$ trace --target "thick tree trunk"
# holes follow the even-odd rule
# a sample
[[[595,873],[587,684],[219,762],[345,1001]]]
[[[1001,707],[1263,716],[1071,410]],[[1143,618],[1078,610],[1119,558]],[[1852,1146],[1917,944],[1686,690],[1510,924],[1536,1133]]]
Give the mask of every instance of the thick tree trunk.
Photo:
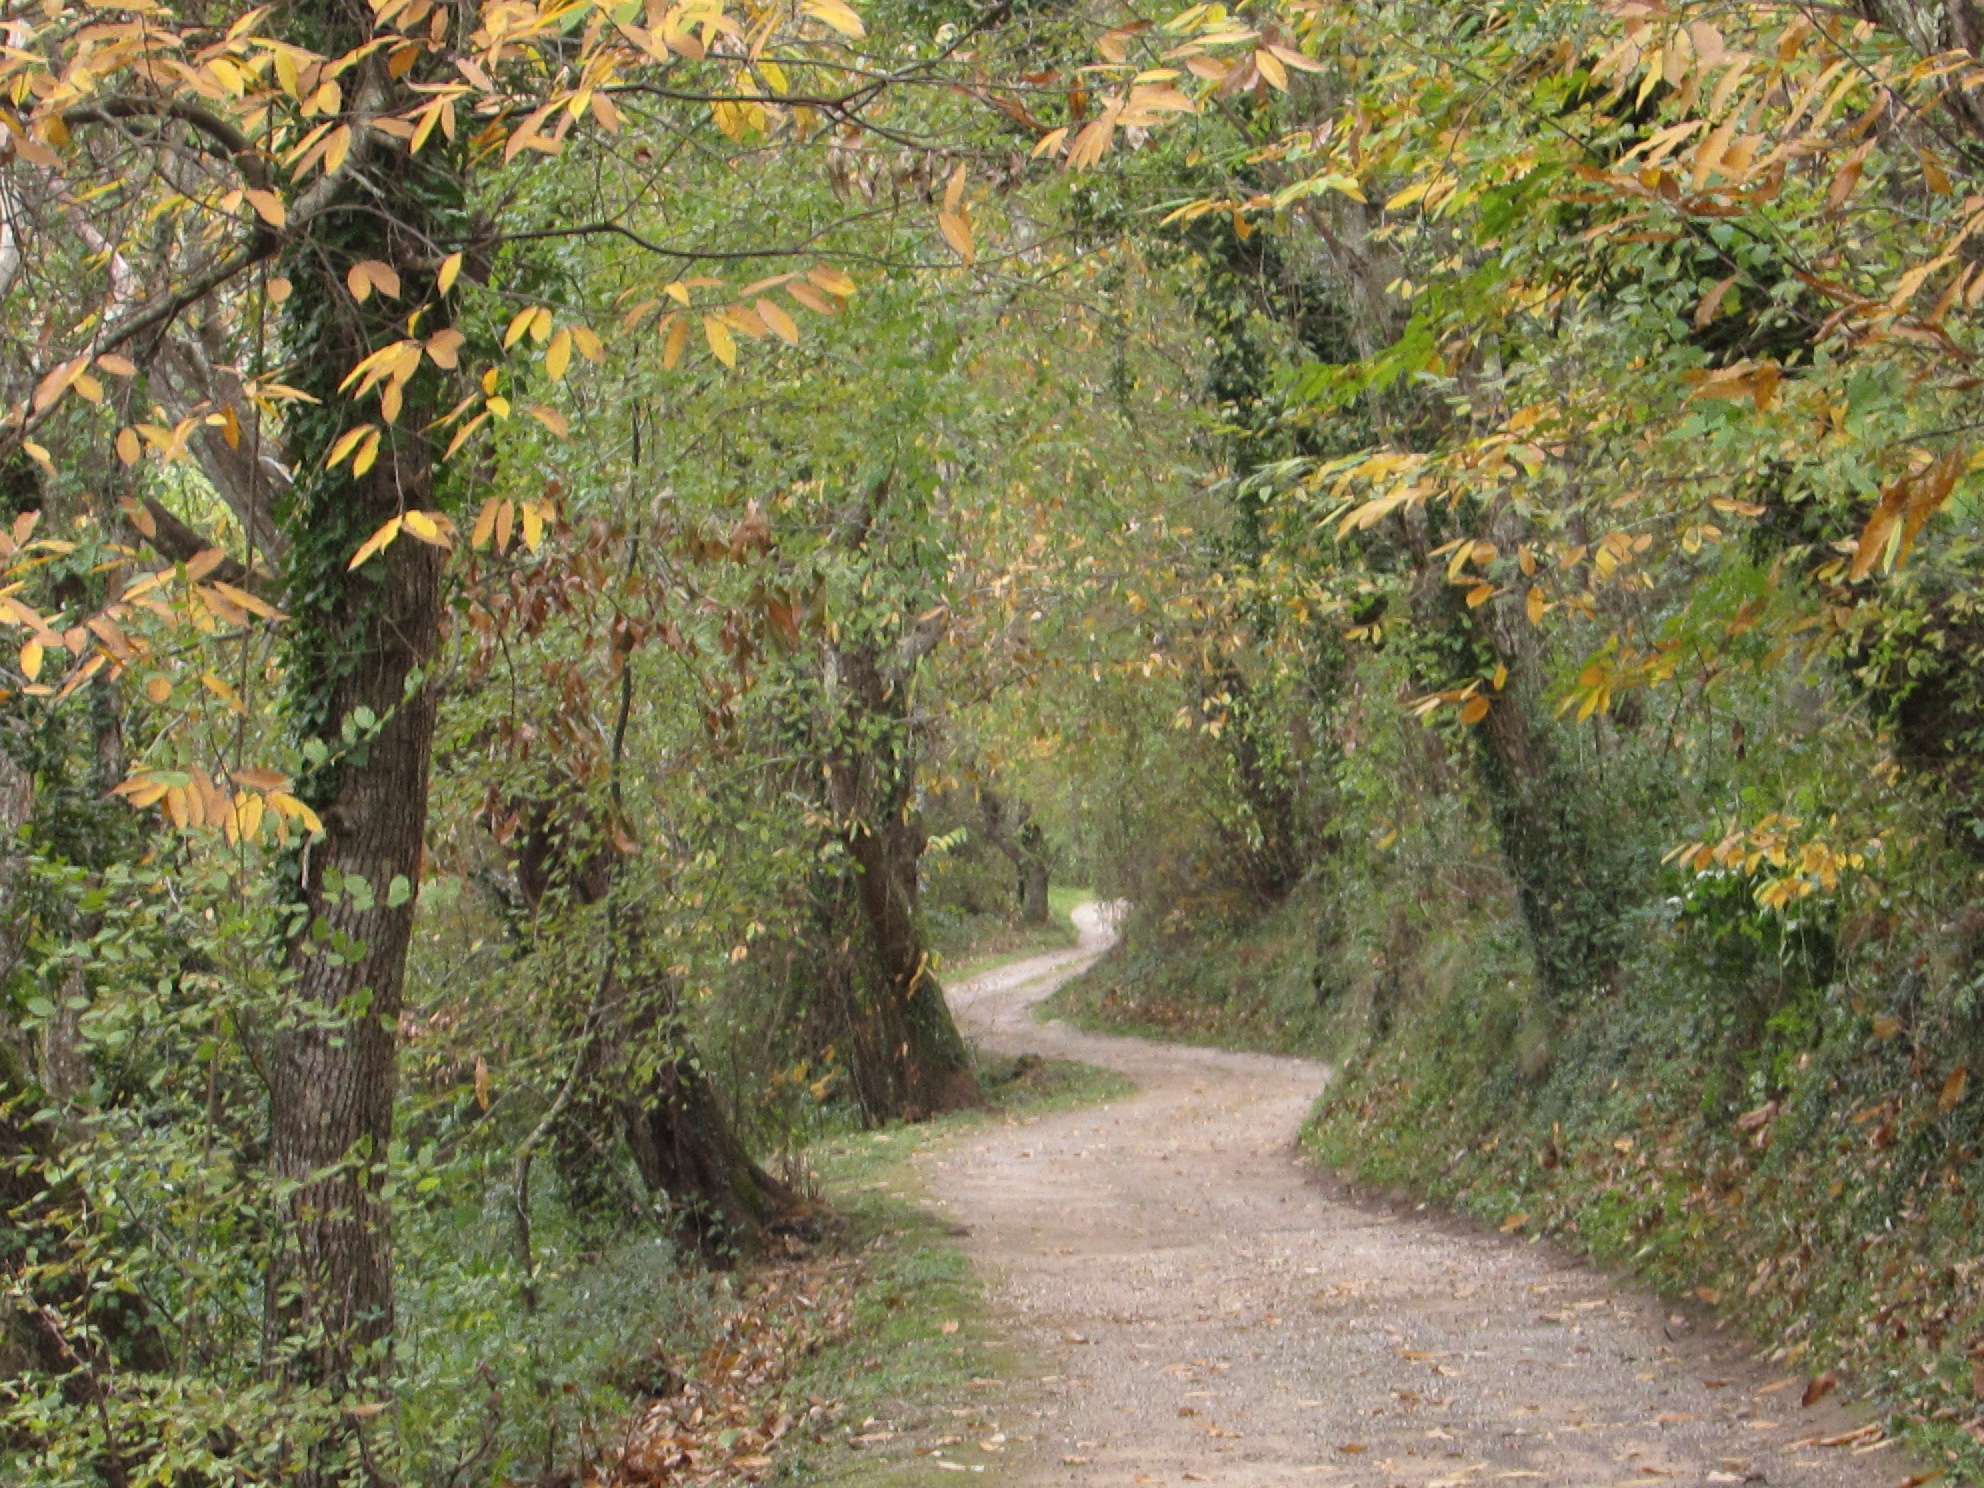
[[[353,405],[338,384],[366,354],[402,336],[408,307],[424,306],[423,335],[443,329],[448,315],[435,292],[436,244],[461,240],[463,171],[446,147],[412,159],[398,141],[365,134],[355,146],[339,198],[284,259],[294,290],[283,311],[294,382],[323,401],[294,414],[288,434],[296,479],[280,511],[286,533],[287,681],[293,728],[327,749],[297,785],[324,821],[324,836],[300,855],[298,932],[292,943],[293,1012],[271,1038],[269,1171],[284,1188],[285,1226],[272,1255],[265,1320],[266,1368],[289,1379],[347,1392],[385,1374],[395,1318],[389,1216],[383,1191],[395,1096],[398,1019],[425,825],[435,701],[423,675],[439,643],[441,551],[405,538],[352,571],[350,557],[384,523],[409,510],[435,508],[435,449],[427,432],[447,391],[431,367],[408,382],[398,421],[383,426],[376,463],[361,476],[325,469],[327,450],[343,431],[380,418],[378,407]],[[300,40],[335,54],[369,39],[370,8],[354,0],[314,0],[287,12]],[[412,79],[391,80],[378,53],[355,66],[345,86],[357,109],[389,103]],[[400,297],[357,304],[345,285],[348,269],[362,260],[381,260],[399,273]]]
[[[872,645],[828,651],[828,663],[841,684],[849,717],[841,721],[841,741],[826,762],[828,802],[841,827],[841,841],[853,870],[853,903],[860,929],[843,928],[845,897],[832,885],[825,890],[827,938],[842,946],[825,992],[845,1035],[847,1064],[864,1114],[870,1121],[916,1120],[978,1103],[979,1088],[972,1062],[930,964],[918,902],[919,864],[927,838],[910,810],[915,777],[915,748],[908,720],[908,674],[923,651],[915,649],[899,667],[883,671]]]
[[[987,839],[1013,866],[1022,923],[1032,926],[1047,923],[1050,911],[1048,893],[1050,875],[1045,836],[1023,801],[1009,800],[982,783],[977,789],[981,825]]]
[[[644,1182],[654,1196],[672,1201],[676,1238],[715,1263],[760,1250],[771,1234],[790,1223],[800,1206],[796,1195],[757,1164],[741,1143],[692,1051],[683,1048],[659,1067],[638,1098],[626,1132]]]
[[[1610,985],[1620,956],[1621,906],[1635,901],[1604,856],[1589,811],[1589,785],[1560,753],[1550,732],[1543,693],[1545,665],[1540,636],[1522,613],[1522,595],[1513,592],[1468,610],[1455,586],[1442,585],[1441,600],[1451,621],[1507,669],[1506,681],[1475,731],[1482,774],[1505,866],[1512,877],[1545,998],[1561,1013],[1591,991]],[[1505,503],[1489,517],[1488,535],[1503,553],[1515,553],[1526,535],[1514,510]],[[1441,582],[1436,566],[1427,581]]]
[[[403,542],[367,567],[386,570],[378,580],[363,572],[343,585],[314,620],[342,665],[298,668],[299,701],[322,707],[329,733],[366,712],[381,722],[375,734],[309,784],[326,834],[304,854],[301,889],[310,924],[293,948],[295,1014],[271,1050],[270,1167],[277,1181],[296,1186],[287,1201],[289,1224],[271,1282],[270,1345],[282,1350],[285,1332],[301,1329],[301,1351],[282,1360],[284,1370],[313,1381],[340,1386],[358,1369],[384,1363],[370,1354],[393,1333],[393,1287],[388,1212],[381,1196],[395,1095],[397,1030],[413,911],[407,892],[419,879],[435,702],[418,677],[439,642],[439,562],[435,549]],[[383,460],[376,475],[348,490],[346,498],[374,528],[394,514],[401,498],[423,507],[428,474],[420,451],[407,460]]]
[[[568,1203],[587,1218],[608,1223],[628,1210],[616,1170],[624,1140],[652,1200],[666,1206],[677,1241],[715,1264],[758,1252],[800,1206],[798,1196],[763,1170],[738,1138],[679,1023],[674,986],[657,970],[653,984],[632,993],[617,969],[602,990],[600,1006],[621,1009],[597,1030],[583,1053],[571,1101],[552,1128],[554,1151]],[[597,839],[582,801],[533,804],[523,812],[528,825],[518,848],[518,885],[526,905],[534,914],[554,888],[578,904],[598,904],[613,892],[614,854],[583,846]],[[617,915],[615,966],[638,967],[644,963],[639,914]],[[632,1072],[663,1044],[654,1073],[641,1081]]]

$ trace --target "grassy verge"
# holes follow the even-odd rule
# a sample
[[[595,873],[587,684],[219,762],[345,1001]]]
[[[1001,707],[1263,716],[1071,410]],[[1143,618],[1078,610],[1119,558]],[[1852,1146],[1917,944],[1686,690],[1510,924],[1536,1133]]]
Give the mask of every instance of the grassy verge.
[[[1046,925],[1022,926],[1003,919],[975,923],[948,935],[938,947],[942,956],[941,974],[947,982],[962,981],[1028,957],[1073,947],[1078,942],[1078,932],[1072,921],[1072,912],[1093,897],[1088,889],[1076,887],[1054,887],[1049,892],[1050,917]]]
[[[1088,1065],[1023,1058],[984,1067],[987,1108],[917,1125],[847,1135],[816,1144],[810,1155],[822,1188],[847,1225],[839,1246],[861,1260],[844,1334],[805,1362],[787,1389],[788,1410],[811,1419],[812,1430],[794,1434],[775,1458],[773,1481],[884,1488],[949,1480],[957,1467],[993,1469],[1030,1434],[1015,1376],[1016,1361],[997,1331],[950,1222],[929,1207],[915,1158],[985,1123],[1119,1098],[1133,1088],[1120,1076]]]
[[[1248,1051],[1320,1056],[1332,1045],[1336,1021],[1324,1011],[1313,980],[1314,936],[1307,905],[1293,900],[1276,913],[1247,926],[1168,935],[1133,926],[1120,946],[1038,1006],[1037,1017],[1063,1019],[1080,1028]]]

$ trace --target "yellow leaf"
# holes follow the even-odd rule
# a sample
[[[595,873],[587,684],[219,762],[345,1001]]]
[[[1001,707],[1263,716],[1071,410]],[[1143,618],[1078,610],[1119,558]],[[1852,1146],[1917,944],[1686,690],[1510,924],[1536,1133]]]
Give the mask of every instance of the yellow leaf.
[[[354,570],[376,554],[382,551],[394,541],[399,534],[403,520],[396,516],[385,523],[361,545],[348,564],[348,570]]]
[[[271,226],[279,229],[286,225],[286,210],[281,198],[274,193],[266,190],[248,189],[243,194],[258,216]]]
[[[569,436],[569,423],[564,414],[557,409],[541,404],[532,404],[525,407],[524,411],[541,423],[546,429],[559,438],[563,438]]]
[[[579,354],[595,364],[603,362],[605,353],[603,344],[597,334],[588,326],[581,324],[576,324],[570,328],[574,346]]]
[[[798,328],[792,317],[773,301],[761,297],[756,302],[756,310],[760,318],[771,331],[789,344],[797,345],[799,340]]]
[[[162,705],[168,701],[172,692],[172,681],[164,674],[154,674],[145,681],[143,689],[146,697],[155,705]]]
[[[499,553],[508,552],[512,533],[514,516],[514,506],[511,501],[505,500],[499,504],[495,519],[494,528],[496,546]]]
[[[96,365],[102,370],[112,375],[122,378],[135,377],[137,370],[136,365],[127,358],[114,353],[107,353],[96,357]]]
[[[843,35],[852,38],[859,38],[865,35],[865,27],[859,15],[843,0],[806,0],[802,8],[806,14],[822,21]]]
[[[712,353],[727,367],[734,368],[736,364],[736,345],[730,330],[718,316],[707,315],[702,319],[707,342]]]
[[[154,805],[166,796],[169,787],[163,783],[155,781],[147,781],[125,794],[126,802],[134,808],[141,809]]]
[[[1076,137],[1064,163],[1064,168],[1072,171],[1084,169],[1099,162],[1109,149],[1113,137],[1115,122],[1111,114],[1106,112],[1099,117],[1088,122]]]
[[[231,584],[216,579],[201,587],[202,596],[210,597],[216,593],[224,600],[242,610],[276,621],[285,620],[287,616],[258,596]]]
[[[524,502],[519,504],[522,520],[524,544],[534,553],[538,550],[543,538],[544,528],[544,516],[536,502]]]
[[[964,161],[959,161],[948,181],[945,193],[943,211],[949,213],[955,214],[959,211],[967,176],[967,167]]]
[[[527,307],[515,315],[509,324],[502,341],[503,350],[508,350],[529,331],[537,313],[536,307]]]
[[[59,400],[88,364],[88,357],[78,357],[65,362],[54,368],[39,381],[33,394],[32,405],[36,413],[42,412]]]
[[[321,833],[323,829],[321,820],[311,808],[293,796],[279,792],[271,792],[268,797],[268,804],[282,814],[297,819],[312,833]]]
[[[1042,136],[1030,153],[1032,158],[1048,157],[1057,154],[1068,137],[1069,131],[1066,126],[1054,128]]]
[[[137,463],[141,455],[141,444],[135,429],[127,427],[119,430],[115,440],[115,448],[121,462],[127,466]]]
[[[333,468],[345,458],[374,427],[370,424],[363,424],[351,429],[335,441],[328,454],[325,462],[326,468]]]
[[[1962,1102],[1967,1091],[1968,1077],[1967,1066],[1959,1065],[1951,1073],[1946,1080],[1938,1101],[1939,1110],[1946,1113]]]
[[[211,671],[201,673],[200,682],[233,711],[245,715],[246,710],[235,691],[230,685]]]
[[[969,225],[965,218],[949,211],[938,213],[938,221],[941,233],[947,242],[968,264],[974,261],[975,255],[973,236]]]
[[[552,312],[546,307],[537,307],[534,311],[529,326],[529,333],[533,340],[541,344],[551,335],[554,323]]]
[[[819,314],[831,316],[837,313],[837,302],[806,281],[798,280],[784,286],[787,293],[803,306]],[[1984,277],[1980,277],[1980,282],[1984,282]]]
[[[467,442],[481,425],[491,416],[486,411],[473,417],[459,429],[451,440],[443,456],[444,460],[449,458]]]
[[[1486,696],[1478,694],[1468,699],[1463,705],[1460,714],[1460,720],[1463,725],[1473,725],[1486,717],[1490,710],[1490,703]]]
[[[30,639],[20,649],[18,659],[21,672],[28,680],[33,681],[38,677],[45,656],[44,648],[38,640]]]
[[[322,158],[322,170],[328,175],[337,172],[347,158],[353,142],[353,135],[349,126],[340,125],[327,137]]]
[[[666,370],[673,370],[679,362],[687,344],[689,326],[686,319],[678,311],[667,318],[663,340],[663,365]]]
[[[1697,329],[1704,329],[1711,323],[1721,304],[1739,276],[1731,275],[1711,286],[1701,299],[1694,312],[1693,323]]]
[[[459,275],[463,265],[463,253],[458,251],[447,256],[443,261],[437,274],[436,285],[438,293],[445,295],[450,291]]]
[[[452,545],[452,525],[444,515],[438,512],[419,510],[410,510],[402,517],[402,529],[406,534],[432,546],[446,548]]]
[[[499,502],[494,498],[485,500],[471,534],[471,546],[477,550],[487,546],[493,535]]]
[[[821,264],[807,271],[806,278],[829,294],[842,298],[849,297],[856,293],[857,285],[845,272],[831,265]]]
[[[561,328],[551,339],[546,351],[544,361],[546,375],[554,382],[562,380],[569,365],[572,352],[572,338],[569,330]]]
[[[354,478],[361,477],[369,471],[376,461],[380,447],[380,433],[375,429],[369,429],[352,460],[351,473]]]
[[[230,824],[231,831],[241,840],[252,841],[257,837],[265,812],[263,798],[249,791],[237,798],[233,818]]]
[[[450,326],[438,332],[428,339],[425,346],[427,357],[442,369],[455,370],[459,363],[459,353],[466,340],[464,333]]]
[[[1253,60],[1261,75],[1277,90],[1286,91],[1288,84],[1287,73],[1280,59],[1266,48],[1258,48],[1253,55]]]
[[[288,776],[278,771],[263,767],[246,767],[229,770],[230,777],[238,784],[259,790],[286,790],[291,782]]]

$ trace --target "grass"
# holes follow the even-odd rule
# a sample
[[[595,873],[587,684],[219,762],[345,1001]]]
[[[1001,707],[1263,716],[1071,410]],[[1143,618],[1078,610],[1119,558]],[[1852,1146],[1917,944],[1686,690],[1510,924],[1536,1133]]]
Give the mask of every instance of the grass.
[[[1022,1435],[1026,1396],[1017,1387],[1020,1361],[1000,1335],[951,1222],[932,1208],[915,1159],[992,1121],[1021,1119],[1124,1097],[1135,1088],[1120,1075],[1080,1063],[1024,1057],[989,1061],[981,1067],[987,1106],[925,1123],[845,1135],[816,1144],[809,1154],[824,1191],[849,1226],[844,1242],[866,1258],[850,1329],[843,1339],[821,1352],[792,1382],[793,1396],[834,1401],[837,1408],[825,1440],[791,1444],[778,1457],[773,1480],[839,1488],[895,1488],[950,1480],[955,1474],[935,1466],[937,1452],[969,1466],[995,1467],[1003,1458],[978,1446],[995,1434]],[[963,1439],[939,1447],[944,1436]]]
[[[951,947],[945,954],[942,976],[952,982],[967,980],[1032,956],[1075,947],[1080,936],[1071,919],[1074,910],[1094,898],[1089,889],[1069,886],[1049,888],[1050,917],[1046,925],[1020,926],[1003,921],[979,929],[967,943]]]
[[[1134,937],[1035,1007],[1036,1018],[1063,1019],[1077,1028],[1234,1050],[1321,1057],[1333,1051],[1337,1031],[1316,993],[1314,937],[1305,902],[1295,901],[1260,921],[1236,928],[1200,929],[1195,933]]]

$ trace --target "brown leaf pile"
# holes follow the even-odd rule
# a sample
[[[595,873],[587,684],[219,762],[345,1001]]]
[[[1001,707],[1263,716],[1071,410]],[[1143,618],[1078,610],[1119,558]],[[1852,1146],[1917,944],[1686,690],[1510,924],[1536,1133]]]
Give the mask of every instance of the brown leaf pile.
[[[837,1404],[817,1397],[789,1402],[786,1388],[799,1362],[849,1334],[860,1263],[843,1258],[770,1264],[748,1272],[741,1304],[724,1317],[703,1355],[679,1369],[686,1382],[674,1397],[651,1401],[629,1421],[619,1452],[589,1473],[586,1488],[666,1488],[760,1481],[770,1470],[776,1445],[794,1431],[815,1435],[833,1415]]]

